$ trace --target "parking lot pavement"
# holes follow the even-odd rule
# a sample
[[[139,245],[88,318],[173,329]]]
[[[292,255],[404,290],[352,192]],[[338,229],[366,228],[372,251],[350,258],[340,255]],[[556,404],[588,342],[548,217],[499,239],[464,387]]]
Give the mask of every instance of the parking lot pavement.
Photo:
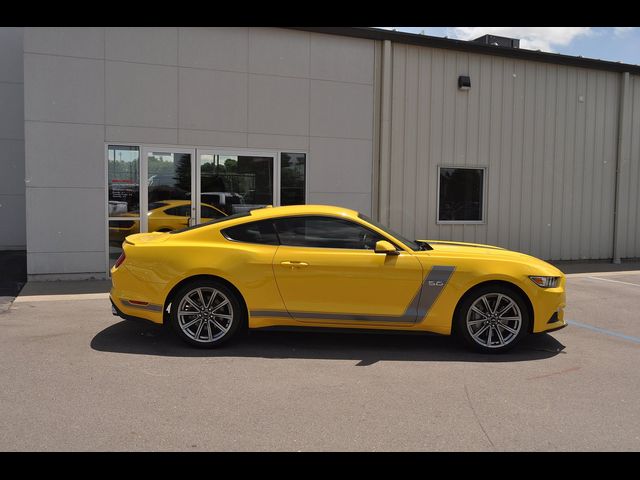
[[[344,334],[255,332],[226,347],[208,352],[186,346],[162,328],[125,322],[111,315],[107,295],[95,290],[69,294],[65,287],[44,295],[28,284],[8,312],[0,314],[0,450],[303,450],[430,450],[511,451],[640,450],[640,383],[637,376],[640,363],[640,272],[578,274],[568,278],[566,315],[572,325],[556,333],[531,336],[512,353],[499,356],[473,354],[448,337],[349,333]]]

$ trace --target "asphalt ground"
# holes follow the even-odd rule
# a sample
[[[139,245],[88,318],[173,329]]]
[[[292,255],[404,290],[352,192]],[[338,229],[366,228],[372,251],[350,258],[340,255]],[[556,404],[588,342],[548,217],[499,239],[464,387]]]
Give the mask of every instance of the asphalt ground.
[[[0,314],[0,450],[5,451],[273,451],[640,451],[640,270],[632,271],[582,273],[568,276],[566,318],[572,323],[556,333],[530,336],[512,353],[497,356],[472,353],[449,337],[351,333],[301,333],[257,331],[221,349],[205,351],[191,348],[161,328],[123,321],[111,314],[105,282],[57,282],[26,285],[9,310]]]

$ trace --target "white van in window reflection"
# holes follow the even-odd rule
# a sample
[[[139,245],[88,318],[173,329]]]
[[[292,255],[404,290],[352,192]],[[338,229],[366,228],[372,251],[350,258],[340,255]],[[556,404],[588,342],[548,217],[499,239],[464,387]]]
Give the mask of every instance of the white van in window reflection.
[[[233,205],[241,205],[245,203],[242,195],[234,192],[203,192],[200,194],[201,202],[213,205],[222,210],[229,215],[237,212]]]

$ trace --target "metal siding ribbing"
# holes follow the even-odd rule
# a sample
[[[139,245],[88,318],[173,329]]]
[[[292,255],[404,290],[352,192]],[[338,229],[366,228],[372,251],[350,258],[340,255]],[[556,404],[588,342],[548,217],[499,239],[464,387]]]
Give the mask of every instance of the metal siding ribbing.
[[[632,168],[630,178],[631,186],[630,190],[631,194],[629,224],[630,224],[629,233],[628,245],[625,256],[634,257],[640,257],[640,76],[631,76],[632,94],[632,124],[631,137],[632,141],[631,150],[631,158]]]
[[[621,232],[620,257],[640,257],[640,115],[640,76],[631,75],[629,81],[629,89],[627,93],[626,104],[627,113],[623,127],[624,137],[621,152],[621,205],[624,201],[624,206],[620,212],[621,216],[620,221]]]
[[[391,135],[391,154],[389,222],[391,228],[398,231],[402,231],[403,174],[406,137],[405,136],[405,101],[406,53],[407,47],[403,45],[394,47],[392,82]]]
[[[602,202],[600,206],[601,223],[600,227],[601,239],[599,258],[612,258],[613,252],[612,240],[613,234],[613,216],[615,197],[615,175],[617,148],[618,116],[619,108],[620,74],[606,74],[606,94],[604,143],[603,164],[604,170],[602,178]]]
[[[549,259],[559,260],[612,258],[613,215],[620,73],[417,46],[392,44],[393,66],[391,145],[389,168],[390,198],[387,207],[390,213],[390,226],[413,238],[437,238],[495,244]],[[488,167],[485,224],[450,225],[437,223],[437,168],[441,165]],[[639,255],[640,214],[638,189],[640,145],[637,134],[630,136],[628,148],[633,158],[626,181],[624,256]],[[633,112],[629,121],[629,129],[638,133],[640,125],[640,78],[632,77]],[[472,86],[468,91],[457,90],[457,77],[470,74]]]

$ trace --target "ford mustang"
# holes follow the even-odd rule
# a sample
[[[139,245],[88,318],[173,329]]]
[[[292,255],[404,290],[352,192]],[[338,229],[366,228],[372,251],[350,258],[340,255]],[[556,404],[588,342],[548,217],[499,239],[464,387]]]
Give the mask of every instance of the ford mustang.
[[[409,240],[356,211],[332,206],[300,205],[252,210],[180,230],[129,235],[123,243],[123,253],[111,269],[112,287],[110,295],[113,314],[126,319],[143,319],[159,324],[170,324],[177,335],[189,344],[200,347],[213,347],[223,344],[247,328],[286,327],[334,328],[417,331],[457,336],[473,348],[482,352],[504,352],[514,347],[528,334],[553,331],[564,327],[565,277],[559,269],[537,258],[493,246],[449,241]]]

